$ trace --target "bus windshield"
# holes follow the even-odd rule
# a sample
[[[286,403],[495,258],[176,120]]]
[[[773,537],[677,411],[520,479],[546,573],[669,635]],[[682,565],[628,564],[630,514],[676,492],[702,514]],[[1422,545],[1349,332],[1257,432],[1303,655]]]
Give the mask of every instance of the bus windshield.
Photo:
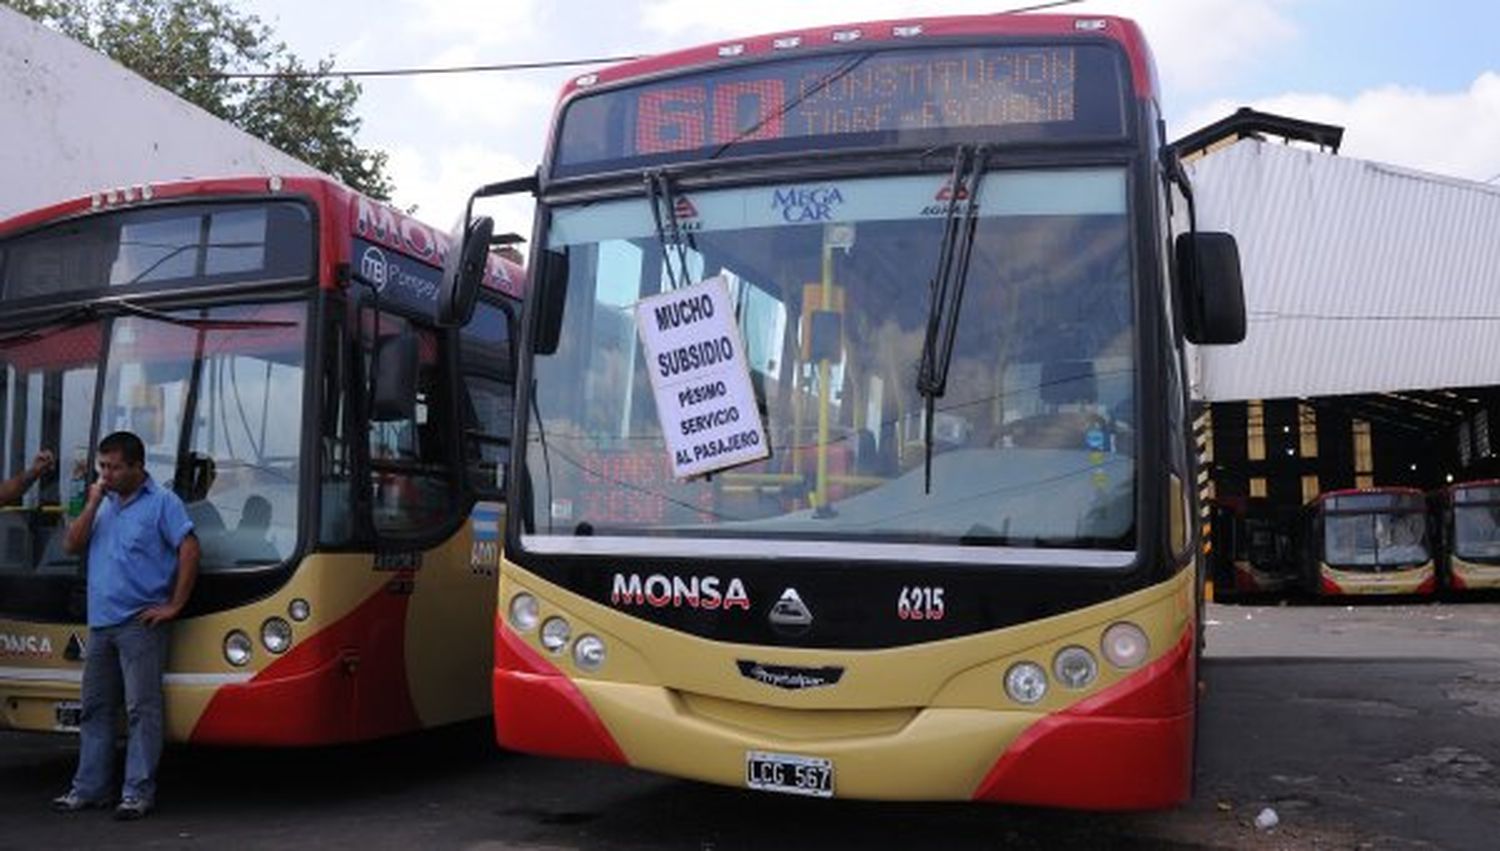
[[[305,303],[184,309],[157,317],[127,315],[24,335],[0,349],[0,436],[6,476],[18,472],[41,447],[57,449],[59,470],[26,495],[24,502],[0,513],[0,573],[14,575],[74,573],[81,561],[62,552],[60,531],[65,518],[76,511],[92,461],[91,441],[118,429],[134,431],[146,444],[146,469],[159,484],[174,488],[185,501],[202,546],[202,571],[216,572],[278,565],[292,554],[297,541],[306,313]],[[104,369],[102,396],[97,398],[101,363]]]
[[[646,198],[555,208],[546,247],[566,257],[570,274],[558,351],[535,358],[535,407],[525,457],[533,514],[523,518],[523,544],[541,551],[700,552],[715,539],[728,551],[754,538],[757,549],[808,555],[848,541],[847,557],[1015,563],[1017,550],[1069,549],[1071,564],[1123,566],[1133,559],[1136,401],[1132,283],[1123,168],[995,170],[980,183],[980,212],[945,393],[935,399],[931,430],[917,380],[950,191],[945,175],[901,176],[716,190],[677,195],[674,213],[682,247],[657,229]],[[674,478],[632,309],[639,300],[668,289],[684,260],[689,281],[722,275],[729,287],[771,455],[764,461],[683,481]]]
[[[1425,537],[1425,515],[1418,511],[1408,512],[1380,512],[1349,514],[1329,514],[1325,520],[1325,560],[1329,565],[1357,567],[1407,565],[1425,562],[1430,558]]]
[[[1500,559],[1500,503],[1484,504],[1461,504],[1454,507],[1454,531],[1453,554],[1461,558],[1491,560]]]

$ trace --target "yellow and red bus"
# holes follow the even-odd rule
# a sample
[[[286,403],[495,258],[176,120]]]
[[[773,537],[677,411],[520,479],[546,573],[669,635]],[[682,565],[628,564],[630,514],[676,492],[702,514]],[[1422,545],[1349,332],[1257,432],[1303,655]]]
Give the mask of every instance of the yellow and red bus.
[[[61,551],[61,531],[80,506],[100,437],[129,428],[146,443],[148,473],[183,496],[201,544],[201,574],[189,605],[175,625],[165,680],[167,736],[178,742],[255,745],[312,745],[372,738],[488,714],[491,653],[468,638],[492,622],[512,399],[512,332],[524,286],[521,266],[494,254],[465,306],[444,291],[442,265],[450,237],[327,179],[269,177],[216,179],[113,189],[0,222],[0,475],[14,474],[40,449],[56,449],[60,463],[16,505],[0,508],[0,727],[38,731],[75,729],[86,631],[86,563]]]
[[[1211,513],[1214,545],[1210,554],[1211,577],[1215,580],[1214,599],[1227,600],[1237,596],[1277,593],[1296,587],[1298,576],[1298,561],[1294,544],[1298,512],[1293,507],[1283,512],[1263,500],[1238,498],[1211,502]]]
[[[1458,592],[1500,588],[1500,480],[1483,480],[1453,484],[1441,491],[1437,498],[1441,536],[1441,580],[1444,587]]]
[[[1183,801],[1191,780],[1200,576],[1183,342],[1237,343],[1245,326],[1234,240],[1170,224],[1190,213],[1182,171],[1164,146],[1151,58],[1137,26],[1119,18],[999,15],[876,22],[736,39],[608,68],[566,85],[538,177],[480,191],[533,189],[538,202],[518,367],[517,425],[495,641],[494,694],[498,743],[523,752],[604,760],[701,781],[782,793],[871,799],[992,800],[1093,808],[1151,808]]]
[[[1436,561],[1428,530],[1428,508],[1425,494],[1420,489],[1392,486],[1333,491],[1321,494],[1306,506],[1303,557],[1304,584],[1308,593],[1319,596],[1432,594],[1436,589]]]

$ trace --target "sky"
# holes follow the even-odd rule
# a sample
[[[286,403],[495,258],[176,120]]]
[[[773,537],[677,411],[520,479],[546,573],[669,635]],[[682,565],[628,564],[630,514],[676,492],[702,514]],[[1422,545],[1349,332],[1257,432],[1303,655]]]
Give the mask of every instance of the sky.
[[[1071,14],[1119,14],[1139,21],[1155,54],[1169,136],[1174,139],[1246,106],[1347,128],[1340,154],[1500,185],[1500,2],[1475,0],[1087,0],[1050,11]],[[235,7],[257,15],[305,61],[331,56],[340,69],[431,67],[649,54],[787,29],[884,19],[998,12],[1033,4],[1035,0],[765,0],[730,3],[705,0],[360,0],[241,0]],[[558,70],[362,79],[360,145],[388,151],[397,206],[415,208],[418,217],[447,229],[458,219],[469,191],[483,183],[530,174],[540,161],[549,117],[562,82],[589,68]],[[499,230],[525,233],[530,227],[529,204],[512,200],[492,209]]]

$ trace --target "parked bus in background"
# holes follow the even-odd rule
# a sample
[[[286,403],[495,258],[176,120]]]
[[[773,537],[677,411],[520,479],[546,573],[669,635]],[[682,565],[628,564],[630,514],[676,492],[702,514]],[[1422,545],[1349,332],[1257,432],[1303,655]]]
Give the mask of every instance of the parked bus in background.
[[[1486,480],[1454,484],[1438,492],[1436,503],[1441,556],[1441,579],[1443,587],[1455,591],[1464,591],[1500,588],[1500,480]]]
[[[526,752],[612,761],[672,775],[772,792],[871,799],[976,799],[1093,808],[1152,808],[1183,801],[1191,779],[1201,579],[1182,345],[1238,342],[1245,323],[1232,237],[1191,232],[1185,179],[1163,140],[1151,57],[1136,25],[1118,18],[993,15],[821,27],[713,44],[585,74],[566,86],[539,175],[483,187],[475,196],[531,190],[539,199],[517,385],[517,439],[496,632],[495,720],[499,744]]]
[[[0,223],[0,476],[13,474],[41,448],[57,449],[59,464],[20,504],[0,511],[0,726],[30,730],[75,730],[86,624],[85,560],[63,553],[61,532],[81,506],[100,437],[118,429],[133,430],[146,444],[148,473],[183,497],[201,543],[201,572],[190,604],[175,625],[165,680],[167,737],[180,742],[255,745],[311,745],[371,738],[488,714],[490,651],[468,639],[493,621],[503,477],[512,399],[511,330],[524,283],[520,266],[494,255],[468,304],[443,288],[441,266],[450,239],[425,225],[328,180],[274,177],[208,180],[125,188],[53,206]]]
[[[1215,581],[1215,600],[1228,600],[1238,596],[1276,593],[1297,586],[1298,563],[1293,542],[1297,519],[1295,510],[1279,511],[1262,499],[1212,502],[1211,515],[1214,542],[1209,561],[1217,568],[1211,574]]]
[[[1418,489],[1400,487],[1381,487],[1328,492],[1320,495],[1305,507],[1304,582],[1307,592],[1319,596],[1430,594],[1436,589],[1435,561],[1427,527],[1428,514],[1425,495]]]

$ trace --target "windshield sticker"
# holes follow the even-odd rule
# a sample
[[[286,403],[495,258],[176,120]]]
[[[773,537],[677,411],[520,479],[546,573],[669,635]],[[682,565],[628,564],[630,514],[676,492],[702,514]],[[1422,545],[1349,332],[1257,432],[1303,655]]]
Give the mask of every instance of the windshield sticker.
[[[770,452],[753,392],[745,351],[724,277],[716,276],[698,284],[642,300],[637,307],[637,326],[647,358],[657,411],[676,478],[684,479],[766,458]]]
[[[806,187],[792,186],[774,190],[771,201],[772,208],[784,223],[798,224],[830,222],[834,221],[835,214],[844,203],[844,196],[837,186],[818,186]]]

